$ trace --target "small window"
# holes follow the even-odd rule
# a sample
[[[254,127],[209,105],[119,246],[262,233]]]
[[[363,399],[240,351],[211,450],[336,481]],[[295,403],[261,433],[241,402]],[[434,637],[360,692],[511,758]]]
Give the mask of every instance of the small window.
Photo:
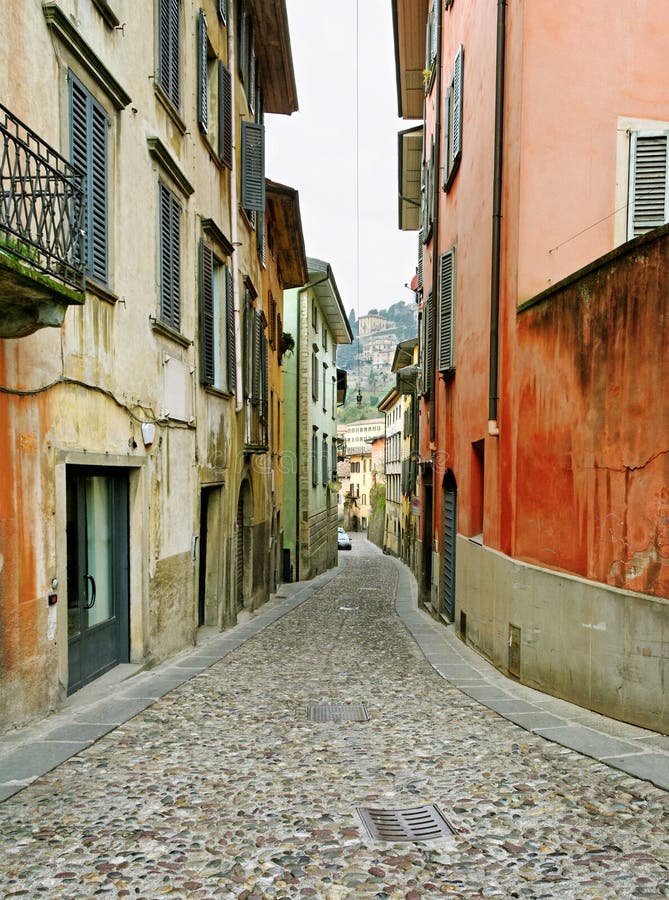
[[[329,453],[327,441],[327,435],[324,434],[322,440],[321,454],[322,464],[322,484],[325,485],[329,482]]]
[[[450,188],[460,163],[462,152],[463,106],[463,80],[464,50],[461,44],[454,60],[452,80],[445,94],[444,131],[444,151],[443,186],[446,191]]]
[[[628,238],[629,240],[669,221],[669,131],[649,131],[647,132],[632,132],[630,139],[630,172],[628,214]]]
[[[439,259],[439,301],[438,320],[438,370],[443,372],[452,371],[455,366],[454,337],[455,286],[455,248],[441,255]]]
[[[159,0],[158,10],[159,38],[158,83],[176,110],[180,110],[180,82],[181,4],[180,0]]]
[[[318,463],[319,459],[318,454],[318,436],[315,429],[312,435],[312,477],[312,486],[317,486],[318,482]]]
[[[163,182],[159,182],[159,254],[160,276],[160,317],[163,322],[178,330],[180,326],[180,236],[182,207],[176,197]]]
[[[318,401],[319,395],[319,375],[318,356],[316,350],[312,350],[312,369],[311,373],[312,385],[312,398],[314,401]]]
[[[200,382],[226,392],[233,392],[235,385],[235,346],[234,313],[232,293],[232,275],[229,267],[215,256],[213,249],[201,239],[200,248]]]

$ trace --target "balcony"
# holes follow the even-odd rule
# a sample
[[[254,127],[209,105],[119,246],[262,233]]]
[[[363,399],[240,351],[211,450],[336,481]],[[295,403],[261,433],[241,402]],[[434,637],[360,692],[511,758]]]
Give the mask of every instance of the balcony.
[[[248,398],[245,402],[245,453],[263,453],[268,451],[268,403],[261,399],[254,399]]]
[[[0,338],[17,338],[26,336],[44,327],[60,327],[68,305],[83,304],[85,279],[82,243],[85,208],[85,177],[0,103]]]

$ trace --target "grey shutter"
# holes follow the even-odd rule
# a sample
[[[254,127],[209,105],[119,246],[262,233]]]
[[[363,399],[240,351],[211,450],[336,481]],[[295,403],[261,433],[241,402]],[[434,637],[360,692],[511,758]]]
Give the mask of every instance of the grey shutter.
[[[434,0],[431,15],[431,28],[432,32],[431,37],[431,62],[437,59],[438,52],[439,30],[440,12],[441,0]]]
[[[424,249],[423,230],[419,230],[418,249],[417,283],[417,291],[422,293],[423,285],[424,255]]]
[[[208,132],[208,37],[206,20],[204,12],[200,9],[198,17],[197,33],[198,49],[198,123],[202,131],[207,135]]]
[[[160,85],[176,108],[180,108],[180,0],[160,0],[159,9],[159,64],[158,79]]]
[[[433,292],[430,291],[423,311],[425,327],[424,330],[425,343],[424,350],[424,374],[423,393],[428,396],[431,394],[434,368],[433,363],[433,344],[434,322],[434,305]]]
[[[230,268],[226,266],[226,354],[228,389],[230,392],[234,392],[236,387],[236,369],[235,336],[236,335],[232,275]]]
[[[107,211],[108,207],[107,162],[107,142],[108,118],[104,110],[70,72],[70,101],[71,157],[73,165],[86,175],[86,210],[84,218],[85,232],[77,254],[84,261],[88,274],[95,279],[106,284],[108,279],[107,261],[108,253]]]
[[[454,249],[440,256],[439,267],[438,362],[438,371],[451,371],[454,367],[454,316],[455,300],[454,296],[455,286],[455,251]]]
[[[199,306],[200,316],[200,382],[206,385],[213,385],[215,381],[215,360],[213,277],[213,251],[201,238],[200,243],[200,302]]]
[[[262,348],[263,329],[262,320],[256,309],[252,309],[253,337],[252,358],[251,362],[252,370],[252,398],[257,401],[262,399],[263,376],[262,367],[263,346]]]
[[[180,328],[180,224],[181,206],[169,189],[161,182],[159,191],[160,195],[159,214],[160,248],[160,316],[163,321],[176,329]]]
[[[449,183],[449,177],[452,167],[452,145],[451,141],[452,137],[452,131],[451,108],[452,90],[450,87],[445,91],[444,104],[444,128],[443,157],[443,188],[446,189]]]
[[[264,212],[265,206],[265,173],[264,150],[264,126],[254,122],[242,121],[242,207],[249,211]]]
[[[238,0],[238,66],[239,74],[243,83],[245,84],[247,65],[248,22],[245,5],[245,0]]]
[[[454,63],[453,82],[452,86],[453,90],[452,101],[453,105],[452,116],[452,161],[455,161],[460,155],[462,151],[462,109],[463,87],[463,73],[464,51],[462,44],[458,50]]]
[[[669,131],[667,132],[633,132],[631,136],[630,183],[630,190],[628,220],[628,240],[669,221]]]
[[[231,71],[219,60],[218,69],[219,107],[219,156],[222,163],[232,169],[233,161],[232,108],[232,80]]]
[[[223,25],[227,26],[228,8],[228,0],[218,0],[218,14],[221,21]]]

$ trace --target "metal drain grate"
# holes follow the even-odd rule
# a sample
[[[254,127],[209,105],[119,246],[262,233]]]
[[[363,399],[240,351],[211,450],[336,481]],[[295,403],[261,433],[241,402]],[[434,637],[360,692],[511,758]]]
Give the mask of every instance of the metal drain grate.
[[[359,721],[368,721],[369,717],[365,705],[361,703],[320,703],[308,705],[307,710],[307,717],[309,721],[318,722],[323,722],[332,721],[336,722]]]
[[[432,840],[456,834],[456,829],[451,825],[437,806],[432,803],[423,806],[398,810],[386,810],[358,807],[357,810],[365,827],[373,839],[387,841],[421,841]]]

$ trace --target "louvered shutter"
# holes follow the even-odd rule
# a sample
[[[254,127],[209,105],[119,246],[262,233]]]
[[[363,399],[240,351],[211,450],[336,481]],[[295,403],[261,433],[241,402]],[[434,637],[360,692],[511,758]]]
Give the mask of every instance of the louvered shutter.
[[[160,242],[160,316],[163,321],[176,329],[180,328],[180,227],[181,205],[167,187],[161,183],[159,192],[160,196],[159,220]]]
[[[208,38],[206,18],[204,12],[200,9],[198,17],[197,35],[198,45],[198,123],[202,131],[207,135],[208,131]]]
[[[669,131],[666,132],[635,132],[631,134],[630,187],[628,222],[628,240],[669,221]]]
[[[245,5],[245,0],[238,0],[238,70],[243,83],[245,84],[247,61],[248,22]]]
[[[236,366],[235,337],[236,333],[233,291],[233,284],[232,273],[229,267],[226,267],[226,338],[226,355],[227,371],[228,389],[232,394],[236,388]]]
[[[252,370],[252,399],[257,401],[262,399],[262,386],[263,382],[262,361],[262,341],[263,333],[262,320],[256,309],[251,309],[253,333],[253,343],[251,364]]]
[[[452,149],[452,129],[451,112],[452,90],[450,87],[445,91],[444,102],[444,118],[443,165],[443,188],[446,189],[449,183],[449,176],[452,169],[451,159]]]
[[[160,85],[176,108],[180,108],[180,0],[160,0],[159,9],[159,64],[158,79]]]
[[[107,211],[108,207],[107,148],[108,118],[104,110],[70,72],[70,105],[71,157],[73,165],[86,175],[86,209],[83,221],[85,231],[76,254],[84,261],[88,274],[95,279],[106,284],[108,279],[107,261],[108,251]]]
[[[464,52],[463,46],[461,45],[456,55],[454,63],[452,90],[452,101],[453,105],[452,116],[452,154],[451,158],[453,162],[459,157],[462,151],[462,109],[463,87],[463,74]]]
[[[434,360],[433,347],[434,321],[434,306],[433,293],[431,290],[425,308],[425,381],[423,387],[424,394],[429,396],[431,394],[434,368],[433,364]]]
[[[242,206],[247,210],[263,213],[265,208],[265,174],[264,151],[264,126],[254,122],[242,121]]]
[[[417,288],[418,292],[422,292],[423,286],[424,255],[424,249],[423,230],[419,230],[418,249],[417,283]]]
[[[215,329],[214,316],[213,275],[213,250],[200,239],[200,382],[206,385],[213,385],[215,381],[215,342],[214,335]]]
[[[454,331],[455,251],[451,250],[440,257],[439,264],[439,293],[438,332],[438,371],[451,371],[454,367]]]
[[[232,80],[231,71],[219,60],[218,69],[219,107],[219,156],[222,163],[232,169],[233,161],[232,88]]]
[[[228,8],[228,0],[218,0],[218,14],[222,24],[227,26]]]
[[[440,10],[441,0],[434,0],[431,15],[431,28],[432,32],[431,37],[431,62],[437,59],[438,52],[439,30]]]

